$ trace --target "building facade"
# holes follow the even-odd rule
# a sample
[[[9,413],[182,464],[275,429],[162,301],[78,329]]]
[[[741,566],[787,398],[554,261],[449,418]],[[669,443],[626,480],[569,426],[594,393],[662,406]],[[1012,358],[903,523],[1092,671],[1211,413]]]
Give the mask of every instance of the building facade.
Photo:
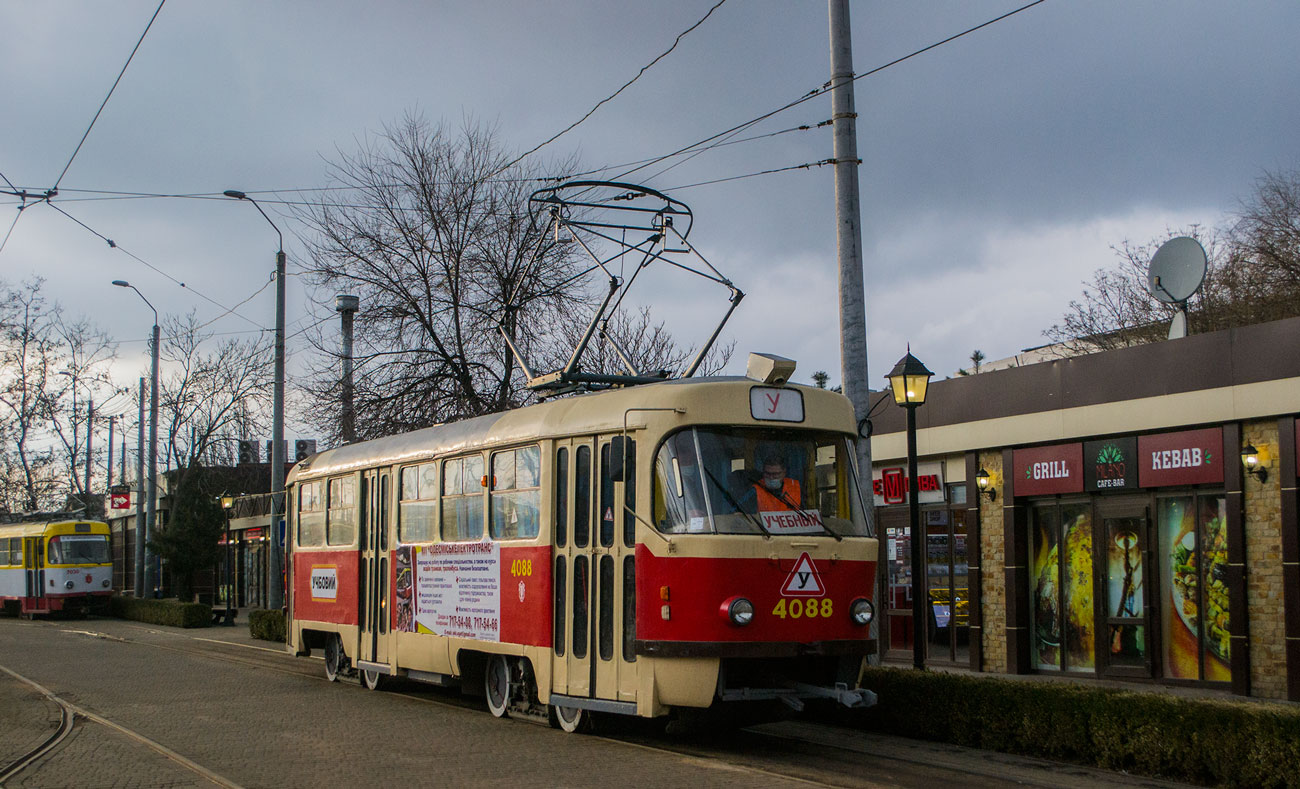
[[[926,639],[928,663],[967,666],[973,671],[1195,686],[1266,698],[1300,700],[1300,534],[1297,530],[1297,416],[1300,412],[1300,318],[934,382],[917,414],[919,530],[925,540],[911,540],[903,409],[880,403],[872,441],[873,481],[883,553],[881,642],[884,658],[910,656],[914,637]],[[909,551],[924,542],[925,582],[913,585]],[[927,622],[914,623],[910,603],[915,589],[926,598]],[[1252,447],[1257,464],[1248,472],[1242,455]]]

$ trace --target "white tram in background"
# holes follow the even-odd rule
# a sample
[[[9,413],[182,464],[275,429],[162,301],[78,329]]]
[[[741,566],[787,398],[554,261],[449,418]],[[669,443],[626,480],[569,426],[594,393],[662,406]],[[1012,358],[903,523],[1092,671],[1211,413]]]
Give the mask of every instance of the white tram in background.
[[[112,558],[107,524],[97,521],[51,520],[47,521],[0,524],[0,602],[6,613],[27,616],[60,612],[107,612],[112,592]]]
[[[492,714],[548,715],[552,724],[571,731],[583,726],[590,712],[651,716],[749,701],[783,702],[796,710],[815,697],[857,707],[875,702],[871,692],[855,688],[862,660],[876,648],[869,634],[879,544],[867,532],[854,462],[855,422],[850,402],[837,392],[737,378],[681,379],[582,395],[322,452],[298,464],[289,476],[289,642],[298,655],[322,649],[329,678],[357,674],[372,689],[393,675],[485,692]],[[765,472],[776,493],[761,494]]]

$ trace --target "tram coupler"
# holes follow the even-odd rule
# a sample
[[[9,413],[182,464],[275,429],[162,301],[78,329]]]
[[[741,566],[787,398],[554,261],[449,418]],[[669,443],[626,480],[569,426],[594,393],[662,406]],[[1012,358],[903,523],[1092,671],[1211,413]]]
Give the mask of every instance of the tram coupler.
[[[831,698],[848,708],[863,708],[873,706],[877,703],[877,695],[872,691],[864,688],[854,689],[849,689],[846,683],[837,683],[832,687],[819,686],[801,683],[796,683],[795,688],[801,696],[811,696]]]

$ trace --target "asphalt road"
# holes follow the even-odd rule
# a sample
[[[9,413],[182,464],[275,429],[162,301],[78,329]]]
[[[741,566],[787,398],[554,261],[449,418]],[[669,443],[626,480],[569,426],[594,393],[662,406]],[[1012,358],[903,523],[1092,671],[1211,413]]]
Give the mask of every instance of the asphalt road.
[[[439,786],[844,787],[1167,786],[1171,784],[1037,760],[882,736],[811,721],[790,721],[723,733],[670,734],[644,722],[613,720],[592,735],[568,735],[540,724],[491,718],[481,699],[407,682],[376,694],[352,682],[325,682],[320,659],[292,657],[270,644],[249,638],[246,627],[181,630],[106,619],[31,622],[0,617],[0,784],[6,787],[302,787],[380,785]],[[53,747],[7,777],[5,771],[54,736]]]

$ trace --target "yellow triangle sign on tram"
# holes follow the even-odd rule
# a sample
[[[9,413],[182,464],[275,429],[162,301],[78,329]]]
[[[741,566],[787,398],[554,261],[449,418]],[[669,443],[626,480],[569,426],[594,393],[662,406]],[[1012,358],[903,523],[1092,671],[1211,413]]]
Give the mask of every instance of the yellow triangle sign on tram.
[[[824,596],[826,591],[815,565],[807,552],[803,552],[782,587],[780,592],[782,596]]]

